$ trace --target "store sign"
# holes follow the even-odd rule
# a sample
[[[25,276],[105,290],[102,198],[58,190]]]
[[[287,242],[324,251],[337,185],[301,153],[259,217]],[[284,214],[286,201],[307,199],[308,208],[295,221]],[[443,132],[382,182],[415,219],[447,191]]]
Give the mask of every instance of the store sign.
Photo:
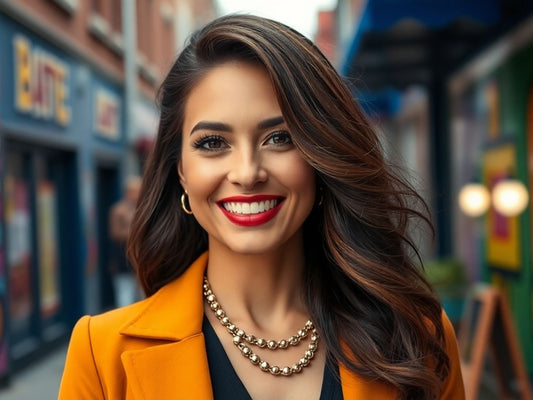
[[[101,136],[114,141],[118,140],[120,136],[120,100],[114,95],[108,91],[98,87],[95,92],[95,111],[94,122],[95,126],[94,128],[96,133]]]
[[[38,47],[32,47],[30,41],[21,35],[16,35],[13,42],[14,47],[15,95],[15,105],[17,110],[23,113],[31,115],[36,118],[48,121],[54,121],[62,126],[68,125],[71,119],[71,114],[68,102],[69,93],[68,82],[69,69],[65,64],[60,62],[53,55]]]

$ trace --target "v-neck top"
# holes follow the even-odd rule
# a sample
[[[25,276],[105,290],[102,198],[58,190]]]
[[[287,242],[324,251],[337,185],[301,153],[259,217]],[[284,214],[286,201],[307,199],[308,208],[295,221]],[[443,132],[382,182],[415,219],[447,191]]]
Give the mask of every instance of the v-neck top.
[[[252,400],[252,398],[236,373],[219,339],[207,318],[204,316],[202,328],[204,336],[214,399],[219,400]],[[320,400],[343,400],[341,383],[338,378],[339,374],[338,375],[327,362],[324,371]]]

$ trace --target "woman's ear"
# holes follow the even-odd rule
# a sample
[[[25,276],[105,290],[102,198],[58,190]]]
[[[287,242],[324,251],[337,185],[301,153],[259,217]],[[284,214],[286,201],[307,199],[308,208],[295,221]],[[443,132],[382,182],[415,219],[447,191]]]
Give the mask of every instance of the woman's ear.
[[[183,171],[183,167],[181,159],[178,163],[177,167],[177,171],[179,176],[180,183],[183,188],[186,189],[186,180]]]

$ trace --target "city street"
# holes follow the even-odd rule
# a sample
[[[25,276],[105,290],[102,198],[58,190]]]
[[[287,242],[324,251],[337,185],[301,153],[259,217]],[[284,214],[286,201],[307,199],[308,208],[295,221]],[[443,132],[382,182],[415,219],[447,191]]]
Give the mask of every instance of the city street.
[[[71,385],[63,384],[62,400],[80,400],[81,387],[103,391],[89,400],[121,400],[136,387],[128,367],[116,355],[143,343],[141,336],[149,336],[154,348],[158,339],[182,338],[181,327],[196,325],[201,308],[190,306],[189,295],[203,278],[186,280],[203,266],[187,268],[198,253],[208,250],[214,289],[238,325],[261,336],[283,337],[306,310],[298,292],[310,300],[308,313],[333,355],[343,350],[369,371],[379,368],[391,374],[382,378],[404,392],[438,391],[434,372],[419,364],[441,365],[433,334],[451,345],[458,339],[459,358],[452,352],[452,376],[457,379],[461,362],[469,400],[532,399],[521,395],[533,386],[533,0],[92,0],[0,0],[0,311],[0,400],[57,399],[72,327],[81,316],[100,314],[142,298],[139,281],[148,297],[158,291],[178,296],[149,304],[172,304],[171,311],[150,305],[138,316],[135,306],[121,315],[137,324],[118,341],[119,318],[102,318],[103,329],[90,329],[94,365],[75,360],[76,367],[99,372],[86,379],[73,373]],[[437,302],[436,295],[456,332],[439,327]],[[142,374],[157,390],[145,390],[149,395],[163,390],[160,374]],[[442,380],[451,397],[459,399],[460,384]],[[183,394],[182,386],[157,397],[206,397]],[[177,316],[171,333],[155,325]],[[186,363],[176,362],[169,371],[182,378]],[[161,361],[138,362],[149,371],[161,369]],[[241,373],[246,385],[255,394],[255,377]],[[263,387],[262,396],[275,397],[279,386]],[[311,350],[300,361],[307,366],[314,354]],[[370,336],[358,345],[362,327]],[[412,382],[400,377],[402,365]]]
[[[57,399],[58,391],[66,353],[67,346],[63,345],[50,354],[35,362],[35,365],[26,368],[14,375],[9,386],[5,388],[0,389],[0,399],[5,400],[50,400]]]

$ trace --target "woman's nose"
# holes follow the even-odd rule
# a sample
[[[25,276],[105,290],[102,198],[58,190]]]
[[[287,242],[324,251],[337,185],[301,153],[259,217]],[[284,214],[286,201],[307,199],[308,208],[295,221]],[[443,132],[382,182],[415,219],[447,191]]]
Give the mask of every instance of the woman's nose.
[[[231,164],[227,177],[230,182],[241,186],[246,189],[252,189],[259,183],[265,182],[267,178],[267,172],[263,165],[262,158],[258,152],[250,151],[245,151],[241,152],[235,152],[233,157],[231,157]]]

